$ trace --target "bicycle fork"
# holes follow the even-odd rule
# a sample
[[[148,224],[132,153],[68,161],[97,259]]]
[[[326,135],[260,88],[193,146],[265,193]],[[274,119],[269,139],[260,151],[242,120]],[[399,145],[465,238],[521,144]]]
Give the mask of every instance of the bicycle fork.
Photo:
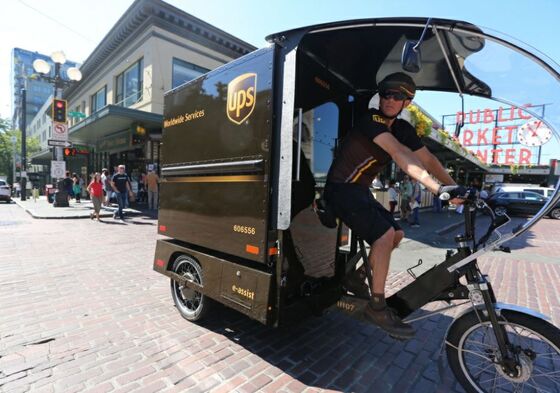
[[[488,281],[486,275],[482,275],[479,271],[470,271],[466,274],[467,278],[469,293],[469,297],[473,305],[475,311],[478,315],[481,305],[485,305],[482,311],[487,318],[488,318],[495,336],[499,351],[500,357],[499,361],[494,361],[501,366],[504,373],[513,378],[517,377],[519,373],[519,363],[517,357],[510,350],[511,346],[504,325],[500,324],[498,320],[498,315],[495,308],[496,300],[491,284]],[[479,319],[482,324],[482,320],[479,315]]]

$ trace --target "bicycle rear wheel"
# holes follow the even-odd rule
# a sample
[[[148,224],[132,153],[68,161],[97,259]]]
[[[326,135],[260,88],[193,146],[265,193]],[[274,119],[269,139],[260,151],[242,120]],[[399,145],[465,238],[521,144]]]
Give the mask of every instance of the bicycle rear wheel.
[[[491,324],[481,311],[477,313],[473,310],[459,318],[450,329],[447,336],[447,355],[450,366],[455,376],[467,392],[546,392],[553,393],[560,392],[560,330],[551,324],[533,316],[516,311],[502,310],[499,321],[504,327],[511,345],[510,350],[517,360],[517,376],[508,375],[500,365],[500,353]]]

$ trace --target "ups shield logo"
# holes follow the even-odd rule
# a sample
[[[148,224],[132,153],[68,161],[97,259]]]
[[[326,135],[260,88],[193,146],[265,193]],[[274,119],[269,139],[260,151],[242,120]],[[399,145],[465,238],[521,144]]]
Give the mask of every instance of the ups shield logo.
[[[256,99],[256,95],[257,73],[246,73],[235,78],[228,84],[227,95],[227,117],[233,122],[239,125],[245,121],[252,113],[255,107]]]

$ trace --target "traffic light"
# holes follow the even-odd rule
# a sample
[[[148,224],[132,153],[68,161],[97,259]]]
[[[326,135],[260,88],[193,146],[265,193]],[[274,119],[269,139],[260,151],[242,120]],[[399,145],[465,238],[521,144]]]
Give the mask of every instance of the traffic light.
[[[67,101],[62,99],[54,99],[53,101],[52,114],[53,121],[61,123],[66,123],[67,121]]]
[[[65,148],[64,151],[64,155],[65,157],[74,156],[77,154],[77,149],[75,148]]]

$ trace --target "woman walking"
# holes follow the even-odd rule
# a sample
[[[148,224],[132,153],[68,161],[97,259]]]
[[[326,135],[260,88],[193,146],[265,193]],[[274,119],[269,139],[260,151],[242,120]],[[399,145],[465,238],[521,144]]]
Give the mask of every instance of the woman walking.
[[[72,178],[73,182],[72,190],[76,201],[78,203],[80,203],[81,195],[81,188],[80,182],[78,176],[74,173]]]
[[[87,187],[88,192],[90,193],[91,199],[93,203],[94,208],[94,212],[89,216],[93,220],[95,214],[97,221],[100,221],[99,213],[100,213],[101,206],[103,199],[103,186],[101,180],[101,176],[99,172],[96,172],[93,177],[92,181]]]

